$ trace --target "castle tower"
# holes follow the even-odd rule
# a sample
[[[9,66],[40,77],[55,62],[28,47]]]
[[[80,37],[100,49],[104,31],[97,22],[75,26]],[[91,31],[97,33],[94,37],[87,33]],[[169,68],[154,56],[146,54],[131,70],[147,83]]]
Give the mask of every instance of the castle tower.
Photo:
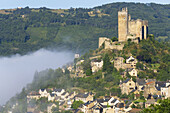
[[[122,8],[122,10],[120,11],[118,11],[118,41],[121,42],[126,41],[127,40],[128,30],[128,20],[129,20],[128,16],[128,12],[127,8]]]

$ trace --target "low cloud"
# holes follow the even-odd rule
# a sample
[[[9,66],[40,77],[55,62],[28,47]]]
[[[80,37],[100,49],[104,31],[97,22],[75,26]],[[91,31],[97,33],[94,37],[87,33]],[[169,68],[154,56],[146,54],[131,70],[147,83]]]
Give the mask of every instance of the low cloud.
[[[22,56],[18,55],[13,56],[9,57],[1,57],[0,60],[0,101],[0,105],[5,104],[6,101],[17,93],[19,93],[24,86],[32,81],[35,71],[40,71],[49,68],[55,69],[69,62],[73,61],[74,57],[74,55],[72,52],[66,51],[62,52],[54,51],[50,51],[43,49],[42,49],[38,51],[27,55]]]

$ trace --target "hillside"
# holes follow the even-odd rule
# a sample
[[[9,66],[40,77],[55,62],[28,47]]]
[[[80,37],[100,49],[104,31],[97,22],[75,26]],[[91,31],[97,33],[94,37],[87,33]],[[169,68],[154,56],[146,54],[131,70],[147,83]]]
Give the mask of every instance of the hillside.
[[[36,72],[32,83],[28,84],[26,88],[23,88],[22,92],[14,97],[10,99],[3,111],[7,111],[10,109],[15,112],[25,112],[27,104],[26,99],[27,94],[32,91],[37,91],[40,89],[50,89],[55,88],[59,89],[63,88],[70,92],[70,91],[83,92],[92,92],[95,94],[94,98],[96,99],[101,97],[110,95],[119,97],[121,99],[128,99],[132,100],[137,103],[146,101],[142,95],[143,91],[140,92],[140,99],[138,100],[134,99],[134,95],[132,92],[128,95],[122,93],[120,86],[120,80],[124,81],[130,78],[134,81],[138,79],[146,79],[151,80],[155,79],[157,81],[166,81],[170,79],[169,72],[170,74],[170,47],[167,46],[166,43],[161,43],[155,40],[153,36],[149,36],[148,40],[142,40],[139,44],[129,41],[125,42],[125,46],[124,46],[123,50],[107,49],[99,48],[95,50],[91,50],[79,58],[74,60],[74,64],[72,66],[71,70],[68,70],[69,65],[63,68],[59,68],[54,70],[52,69],[48,69],[40,72]],[[122,76],[121,72],[126,72],[126,70],[121,68],[119,70],[115,67],[114,63],[116,63],[115,59],[120,57],[128,60],[129,56],[133,56],[138,61],[136,64],[137,73],[138,77],[133,77],[126,73],[126,75]],[[100,60],[103,60],[103,66],[97,71],[92,73],[92,67],[91,63],[95,57]],[[42,97],[36,104],[42,110],[46,110],[46,106],[50,103]],[[78,73],[77,72],[80,68],[83,72],[84,77],[80,76],[82,72]],[[20,105],[14,108],[10,108],[17,103]],[[139,107],[137,108],[143,109],[143,107]],[[82,59],[85,62],[81,62]],[[97,58],[96,56],[101,56]],[[122,61],[127,62],[128,61]]]
[[[7,55],[19,53],[20,54],[25,54],[31,51],[35,51],[41,48],[54,48],[59,49],[63,48],[78,52],[86,52],[90,49],[97,49],[97,42],[99,37],[105,36],[110,38],[117,35],[117,12],[120,8],[124,7],[128,7],[129,12],[132,16],[132,19],[136,19],[140,18],[149,21],[149,34],[154,34],[157,40],[162,41],[169,41],[170,37],[170,5],[165,5],[150,3],[152,4],[130,3],[112,3],[101,6],[95,7],[90,9],[76,8],[77,9],[72,8],[68,9],[49,9],[44,7],[39,9],[31,8],[27,7],[19,9],[3,10],[0,11],[0,55]]]

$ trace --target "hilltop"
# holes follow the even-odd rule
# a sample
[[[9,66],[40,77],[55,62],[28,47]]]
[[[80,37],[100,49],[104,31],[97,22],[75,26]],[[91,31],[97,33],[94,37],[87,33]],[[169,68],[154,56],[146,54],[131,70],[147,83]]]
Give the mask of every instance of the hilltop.
[[[101,6],[96,7],[89,9],[81,8],[59,9],[49,9],[44,7],[40,8],[31,8],[27,7],[23,8],[1,10],[0,13],[0,55],[9,55],[18,53],[21,54],[25,54],[28,52],[35,51],[41,48],[55,48],[59,50],[65,49],[69,49],[73,51],[80,52],[86,52],[90,49],[96,49],[97,45],[98,37],[105,36],[111,38],[114,36],[117,37],[117,11],[123,7],[128,7],[130,13],[133,19],[141,18],[142,19],[148,20],[149,24],[149,34],[154,34],[156,39],[160,41],[169,41],[170,37],[170,32],[169,34],[170,28],[170,14],[169,16],[170,10],[169,11],[170,5],[163,5],[151,3],[152,4],[132,3],[112,3]]]

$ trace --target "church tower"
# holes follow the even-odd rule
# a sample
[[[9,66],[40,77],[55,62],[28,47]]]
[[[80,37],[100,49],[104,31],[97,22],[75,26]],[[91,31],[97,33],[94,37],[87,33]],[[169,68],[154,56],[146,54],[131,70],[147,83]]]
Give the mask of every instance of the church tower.
[[[122,10],[120,11],[118,11],[118,40],[119,42],[123,42],[127,40],[126,37],[127,39],[128,31],[128,19],[129,21],[128,17],[128,13],[127,6],[126,8],[122,8]]]

